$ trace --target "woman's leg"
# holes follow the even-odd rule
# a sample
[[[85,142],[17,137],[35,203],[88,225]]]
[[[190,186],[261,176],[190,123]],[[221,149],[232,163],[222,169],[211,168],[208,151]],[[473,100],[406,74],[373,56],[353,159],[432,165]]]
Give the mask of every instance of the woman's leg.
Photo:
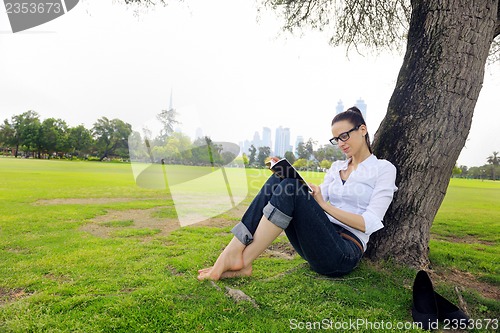
[[[263,215],[263,209],[267,204],[272,196],[274,189],[278,186],[282,179],[273,174],[262,187],[244,214],[240,223],[235,226],[232,231],[235,236],[226,247],[215,262],[214,266],[199,270],[199,274],[198,279],[213,279],[217,280],[221,277],[226,277],[240,275],[251,275],[251,263],[248,256],[246,259],[247,266],[243,264],[243,251],[248,245],[253,244],[255,236],[258,228],[263,219],[270,223]],[[251,247],[247,255],[254,253],[257,248],[263,247],[260,240],[265,244],[267,241],[265,235],[272,234],[273,226],[266,225],[260,228],[262,229],[258,234],[259,241]],[[279,232],[273,240],[283,231],[279,228]]]
[[[323,210],[305,188],[296,181],[291,179],[285,179],[274,189],[272,197],[263,209],[263,216],[255,234],[253,242],[244,249],[242,255],[243,268],[238,271],[225,271],[220,277],[231,277],[251,274],[251,264],[272,242],[284,229],[290,241],[298,253],[307,260],[313,270],[323,275],[339,276],[348,273],[355,268],[361,257],[362,253],[354,243],[345,239],[340,236],[341,227],[330,222]]]
[[[263,209],[268,203],[277,187],[284,180],[274,174],[272,174],[262,187],[249,206],[242,217],[241,222],[236,225],[232,230],[232,232],[243,244],[248,245],[253,241],[253,236],[257,229],[263,215]]]
[[[261,220],[253,236],[253,241],[248,245],[244,245],[238,238],[234,237],[218,258],[213,267],[199,271],[198,279],[201,280],[205,279],[218,280],[221,278],[226,278],[240,276],[249,276],[252,272],[252,262],[281,234],[283,230],[271,222],[263,215]]]

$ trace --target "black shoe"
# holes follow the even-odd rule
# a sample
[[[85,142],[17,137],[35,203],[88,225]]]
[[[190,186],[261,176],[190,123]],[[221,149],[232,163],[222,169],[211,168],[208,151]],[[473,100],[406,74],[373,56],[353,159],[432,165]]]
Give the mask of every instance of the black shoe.
[[[460,327],[463,325],[469,325],[470,318],[461,310],[456,306],[436,292],[435,293],[435,297],[438,310],[438,316],[439,320],[451,326]]]
[[[422,329],[429,330],[432,328],[437,328],[438,322],[438,308],[435,293],[430,279],[425,271],[422,270],[418,272],[413,285],[413,296],[412,315],[414,322],[421,324]]]

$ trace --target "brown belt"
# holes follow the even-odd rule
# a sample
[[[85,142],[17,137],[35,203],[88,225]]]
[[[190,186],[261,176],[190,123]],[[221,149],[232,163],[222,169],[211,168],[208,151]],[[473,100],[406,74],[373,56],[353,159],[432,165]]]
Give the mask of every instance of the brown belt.
[[[362,253],[364,252],[362,245],[353,237],[345,233],[340,233],[341,237],[342,237],[353,242],[354,244],[358,246]]]

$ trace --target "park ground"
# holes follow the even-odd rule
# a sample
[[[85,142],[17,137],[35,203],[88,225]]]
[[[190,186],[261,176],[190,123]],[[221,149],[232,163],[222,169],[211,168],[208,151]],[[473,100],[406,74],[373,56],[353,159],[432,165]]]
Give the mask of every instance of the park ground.
[[[411,328],[411,289],[416,270],[398,266],[389,261],[374,262],[364,259],[356,271],[342,278],[326,278],[311,271],[303,260],[296,255],[284,236],[280,236],[254,264],[254,276],[213,282],[196,280],[197,270],[212,264],[231,236],[230,229],[240,218],[253,196],[269,174],[267,170],[247,170],[250,185],[248,197],[234,209],[197,224],[180,228],[170,193],[160,189],[154,190],[137,187],[129,164],[35,160],[0,158],[0,302],[0,332],[244,332],[270,332],[305,331],[309,328],[338,332],[419,331]],[[500,213],[500,182],[459,179],[452,179],[446,196],[432,226],[430,248],[430,275],[438,292],[465,310],[475,321],[473,332],[496,331],[500,312]],[[307,180],[320,183],[324,173],[307,173]],[[441,326],[443,332],[457,331]]]

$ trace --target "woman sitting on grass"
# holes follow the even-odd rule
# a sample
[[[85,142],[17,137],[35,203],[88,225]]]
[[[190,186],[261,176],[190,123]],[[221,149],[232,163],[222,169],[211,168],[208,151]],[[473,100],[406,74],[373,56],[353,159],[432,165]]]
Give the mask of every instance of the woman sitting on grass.
[[[223,278],[252,275],[252,263],[284,230],[290,242],[299,255],[307,261],[312,269],[318,273],[329,276],[340,276],[351,272],[358,264],[365,250],[370,234],[384,227],[382,221],[397,188],[395,185],[396,169],[389,161],[377,159],[372,153],[365,122],[359,108],[353,107],[335,116],[331,126],[333,137],[330,141],[344,152],[348,159],[334,162],[321,185],[310,184],[313,192],[309,193],[306,186],[293,179],[282,179],[275,175],[271,176],[254,199],[238,224],[232,230],[234,237],[220,255],[212,267],[199,270],[198,280],[210,279],[215,280]]]

